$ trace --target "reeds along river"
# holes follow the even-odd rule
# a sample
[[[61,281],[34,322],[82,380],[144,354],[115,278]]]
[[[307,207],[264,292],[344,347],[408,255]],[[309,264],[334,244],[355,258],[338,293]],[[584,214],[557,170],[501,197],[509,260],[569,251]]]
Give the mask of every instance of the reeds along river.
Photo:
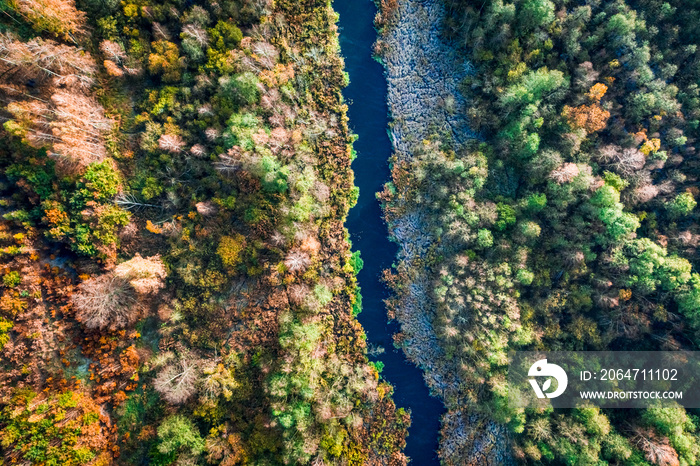
[[[406,361],[402,352],[393,347],[392,335],[399,330],[397,325],[388,323],[383,300],[387,297],[387,290],[381,281],[381,271],[390,267],[397,251],[396,245],[388,240],[386,226],[383,221],[380,207],[375,195],[390,178],[388,160],[393,150],[388,135],[387,87],[382,66],[372,58],[372,47],[377,35],[372,23],[377,9],[371,0],[335,0],[333,6],[340,16],[340,44],[351,83],[343,92],[349,106],[350,127],[359,137],[354,146],[359,155],[352,165],[355,175],[355,183],[361,189],[358,204],[350,212],[346,225],[350,232],[354,250],[360,250],[365,265],[358,278],[363,298],[363,311],[358,317],[367,334],[367,342],[374,347],[383,347],[387,351],[372,359],[381,361],[385,364],[382,376],[395,387],[394,399],[397,406],[412,410],[412,422],[405,452],[416,466],[439,465],[436,451],[438,446],[439,420],[444,408],[438,399],[431,397],[424,383],[422,371]]]

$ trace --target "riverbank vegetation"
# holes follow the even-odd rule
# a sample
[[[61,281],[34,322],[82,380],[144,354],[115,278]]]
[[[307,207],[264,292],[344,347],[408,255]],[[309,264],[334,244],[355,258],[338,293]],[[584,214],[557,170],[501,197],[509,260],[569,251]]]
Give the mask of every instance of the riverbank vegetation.
[[[461,93],[471,102],[462,109],[479,138],[460,145],[449,131],[415,142],[409,158],[394,157],[393,180],[382,194],[391,230],[413,217],[431,240],[418,261],[401,265],[389,280],[395,290],[394,308],[416,291],[416,270],[428,271],[431,283],[424,288],[433,312],[429,317],[435,337],[431,352],[436,363],[429,370],[434,392],[442,394],[449,411],[444,419],[440,453],[444,464],[464,464],[489,455],[471,433],[475,419],[490,419],[508,427],[514,461],[530,464],[624,464],[691,465],[700,463],[698,412],[654,407],[637,411],[607,411],[589,407],[560,412],[517,409],[508,403],[506,375],[509,350],[695,350],[700,342],[700,300],[697,149],[700,123],[698,7],[692,2],[651,0],[575,2],[564,0],[469,1],[444,0],[443,36],[463,53],[465,67],[472,72],[461,83]],[[392,28],[392,8],[388,1],[380,21],[384,28]]]
[[[355,278],[361,259],[351,253],[343,220],[358,197],[350,168],[352,140],[340,91],[347,82],[337,44],[336,16],[327,2],[247,1],[216,2],[76,0],[17,0],[0,4],[0,88],[3,128],[0,140],[0,293],[0,344],[3,369],[0,379],[0,439],[5,462],[26,464],[406,464],[402,453],[409,417],[391,401],[391,388],[367,360],[363,331],[354,317],[362,307]]]

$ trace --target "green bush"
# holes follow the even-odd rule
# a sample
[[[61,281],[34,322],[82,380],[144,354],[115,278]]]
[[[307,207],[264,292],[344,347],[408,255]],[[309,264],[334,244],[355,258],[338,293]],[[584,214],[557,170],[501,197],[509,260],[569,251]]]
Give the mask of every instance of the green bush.
[[[15,287],[21,283],[21,277],[18,271],[12,271],[3,275],[3,284],[7,287],[11,288]]]

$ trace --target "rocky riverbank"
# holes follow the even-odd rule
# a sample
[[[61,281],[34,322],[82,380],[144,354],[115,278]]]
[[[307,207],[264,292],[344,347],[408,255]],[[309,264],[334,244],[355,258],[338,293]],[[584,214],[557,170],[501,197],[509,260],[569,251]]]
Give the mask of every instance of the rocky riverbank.
[[[448,141],[454,151],[458,151],[474,136],[466,120],[467,99],[458,91],[458,85],[473,69],[464,59],[459,57],[452,46],[442,40],[440,32],[444,11],[439,0],[400,0],[394,4],[383,3],[381,36],[376,46],[385,65],[388,84],[388,104],[391,116],[390,133],[395,152],[394,163],[411,160],[418,144],[428,138],[438,136],[442,142]],[[442,420],[440,456],[444,464],[502,465],[510,462],[504,428],[473,413],[460,390],[460,384],[452,365],[443,353],[433,327],[434,314],[430,296],[431,272],[424,264],[431,251],[440,247],[424,225],[424,217],[418,208],[401,202],[401,194],[385,194],[391,198],[385,213],[391,236],[399,245],[397,273],[392,281],[395,294],[388,304],[389,311],[402,327],[397,341],[411,361],[424,370],[425,380],[433,395],[440,397],[448,409]]]

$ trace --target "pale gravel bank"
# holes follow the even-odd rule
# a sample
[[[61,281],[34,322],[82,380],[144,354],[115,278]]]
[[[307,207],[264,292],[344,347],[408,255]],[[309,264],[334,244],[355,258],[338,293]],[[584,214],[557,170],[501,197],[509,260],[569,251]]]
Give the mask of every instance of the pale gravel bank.
[[[436,133],[451,139],[455,150],[474,136],[465,117],[468,103],[458,90],[458,83],[473,70],[455,53],[454,48],[441,39],[440,29],[444,13],[440,0],[398,0],[398,5],[382,38],[382,58],[386,67],[388,87],[388,104],[392,119],[390,133],[396,156],[401,160],[410,160],[413,146]],[[442,399],[449,411],[444,415],[440,450],[442,463],[453,465],[511,465],[505,428],[474,414],[468,409],[451,366],[443,355],[432,325],[433,313],[428,291],[431,284],[427,273],[419,264],[434,240],[423,227],[421,211],[409,207],[406,214],[396,219],[388,219],[391,236],[399,245],[398,259],[399,269],[412,278],[396,309],[396,319],[400,324],[404,339],[402,345],[407,357],[424,371],[425,380],[432,393]]]

